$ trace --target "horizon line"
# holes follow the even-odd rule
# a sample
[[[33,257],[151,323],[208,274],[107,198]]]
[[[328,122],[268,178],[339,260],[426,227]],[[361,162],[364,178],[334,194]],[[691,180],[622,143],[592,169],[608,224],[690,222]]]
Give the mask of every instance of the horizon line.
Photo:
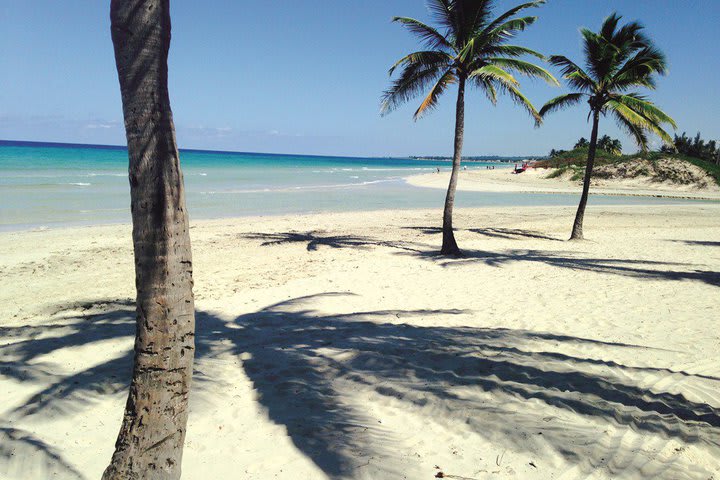
[[[363,156],[341,155],[326,155],[293,153],[254,152],[244,151],[224,150],[202,149],[178,147],[179,151],[203,153],[232,154],[268,155],[273,156],[297,156],[323,158],[342,158],[365,159],[407,159],[411,160],[425,158],[445,158],[452,159],[452,155],[421,155],[417,154],[401,156]],[[34,144],[49,146],[80,147],[86,147],[98,149],[115,150],[127,150],[127,145],[88,144],[72,142],[55,142],[31,140],[18,140],[0,139],[0,146],[6,145],[27,146]],[[479,157],[484,157],[500,159],[511,159],[544,156],[542,155],[516,155],[512,156],[492,155],[465,155],[464,158]]]

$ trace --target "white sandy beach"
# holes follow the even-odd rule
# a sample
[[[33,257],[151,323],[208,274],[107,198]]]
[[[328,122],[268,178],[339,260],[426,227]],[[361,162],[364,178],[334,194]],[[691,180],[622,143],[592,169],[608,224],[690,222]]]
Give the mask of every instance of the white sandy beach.
[[[458,182],[458,190],[494,192],[551,193],[579,194],[582,189],[582,181],[575,182],[560,178],[546,178],[553,169],[531,168],[521,174],[512,174],[512,168],[500,167],[492,170],[477,169],[461,171]],[[614,195],[701,199],[720,199],[720,186],[713,184],[706,188],[700,189],[690,186],[653,182],[641,179],[607,180],[592,179],[591,194]],[[433,173],[413,176],[406,179],[409,184],[420,187],[447,189],[449,178],[449,169],[437,174]]]
[[[197,316],[197,359],[183,469],[185,479],[431,479],[440,472],[454,479],[710,479],[720,477],[720,203],[643,207],[590,207],[585,220],[586,242],[566,242],[575,208],[459,209],[456,216],[457,239],[468,255],[457,260],[432,256],[439,244],[440,211],[393,211],[196,221],[192,228]],[[116,225],[0,234],[0,479],[98,478],[109,460],[120,424],[131,367],[134,283],[130,226]],[[461,189],[472,186],[475,172],[463,172]],[[482,189],[493,185],[486,172],[476,174]],[[445,181],[445,175],[430,175],[415,184]]]

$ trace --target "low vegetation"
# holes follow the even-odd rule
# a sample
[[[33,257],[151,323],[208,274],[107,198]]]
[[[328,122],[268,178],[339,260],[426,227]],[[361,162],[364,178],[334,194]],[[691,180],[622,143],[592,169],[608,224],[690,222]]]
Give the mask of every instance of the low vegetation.
[[[665,151],[641,152],[628,155],[618,155],[598,147],[596,153],[595,162],[596,168],[593,173],[593,178],[636,178],[642,176],[648,176],[657,181],[668,181],[674,183],[687,185],[695,183],[701,187],[703,183],[701,176],[692,174],[694,169],[682,168],[677,162],[688,163],[698,167],[708,175],[720,186],[720,165],[708,160],[694,157],[681,153]],[[574,149],[568,151],[562,150],[553,150],[550,156],[536,163],[536,167],[547,168],[556,168],[547,178],[567,177],[574,181],[582,180],[588,154],[588,147],[583,145],[581,140]]]
[[[687,137],[685,132],[680,136],[674,135],[674,143],[675,151],[690,157],[708,162],[716,166],[720,166],[720,148],[715,140],[706,141],[702,139],[699,131],[694,138]],[[660,150],[667,153],[673,150],[667,147],[664,147]]]

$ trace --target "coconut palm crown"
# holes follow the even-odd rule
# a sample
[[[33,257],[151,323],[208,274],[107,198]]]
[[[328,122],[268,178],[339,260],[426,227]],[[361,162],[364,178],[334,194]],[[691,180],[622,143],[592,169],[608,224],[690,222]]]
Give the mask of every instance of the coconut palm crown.
[[[454,158],[443,223],[443,247],[440,253],[459,254],[452,230],[452,208],[461,155],[464,123],[464,93],[466,83],[481,89],[492,104],[496,104],[498,93],[505,93],[540,123],[541,117],[531,103],[519,90],[519,83],[512,73],[543,79],[552,84],[558,85],[557,80],[546,70],[519,57],[526,56],[545,57],[536,51],[507,43],[511,38],[535,22],[537,17],[516,15],[523,10],[540,6],[545,0],[522,3],[493,19],[494,0],[428,0],[428,7],[437,28],[408,17],[395,17],[393,21],[401,24],[420,39],[425,49],[405,55],[388,70],[391,76],[400,68],[400,73],[383,96],[381,113],[386,114],[417,96],[426,95],[413,115],[416,120],[436,106],[441,95],[453,84],[458,85]]]
[[[580,30],[583,39],[586,70],[564,56],[554,55],[549,57],[549,62],[560,68],[565,80],[576,91],[559,96],[546,103],[540,110],[541,116],[579,103],[585,99],[591,108],[588,117],[593,119],[593,127],[581,200],[571,238],[582,239],[582,223],[597,142],[599,116],[612,115],[618,125],[634,139],[644,152],[648,147],[648,134],[656,134],[665,144],[672,145],[672,138],[662,127],[665,123],[676,129],[675,121],[641,94],[633,91],[637,88],[656,89],[655,76],[667,74],[666,57],[643,32],[644,27],[636,21],[619,27],[620,16],[614,13],[607,17],[597,33],[584,28]]]
[[[411,53],[403,57],[389,69],[391,75],[401,66],[403,71],[383,95],[382,114],[387,113],[431,88],[413,116],[417,119],[436,106],[439,98],[450,85],[466,80],[483,90],[492,104],[496,103],[498,90],[506,93],[533,116],[536,121],[541,121],[540,116],[529,100],[518,90],[519,83],[510,72],[540,78],[557,85],[555,78],[546,70],[534,64],[517,58],[524,55],[529,55],[544,59],[543,55],[531,49],[506,43],[517,33],[536,22],[536,16],[514,17],[521,10],[542,5],[546,0],[539,0],[518,5],[494,19],[490,18],[494,1],[488,0],[431,0],[427,3],[432,17],[442,30],[437,29],[412,18],[394,16],[393,21],[400,23],[419,38],[427,49]]]

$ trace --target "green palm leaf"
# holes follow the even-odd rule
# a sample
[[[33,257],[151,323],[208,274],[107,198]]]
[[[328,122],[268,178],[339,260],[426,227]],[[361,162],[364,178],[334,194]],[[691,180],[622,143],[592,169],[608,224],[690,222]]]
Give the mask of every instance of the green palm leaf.
[[[487,59],[488,62],[505,69],[511,70],[532,78],[539,78],[554,86],[559,86],[559,83],[552,74],[546,70],[532,63],[516,59],[492,57]]]
[[[491,21],[484,30],[486,34],[491,31],[495,30],[498,26],[514,15],[523,10],[529,8],[539,7],[545,3],[546,3],[546,0],[538,0],[536,1],[524,3],[510,9],[496,18],[492,23]]]
[[[381,107],[381,114],[385,115],[415,97],[423,93],[426,88],[435,82],[444,72],[437,68],[427,68],[415,69],[410,67],[406,67],[401,74],[399,78],[394,81],[391,86],[383,95]]]
[[[630,94],[615,96],[614,99],[618,102],[628,106],[628,107],[659,124],[663,124],[666,123],[672,126],[673,130],[678,128],[675,122],[672,118],[643,96],[636,93],[630,93]]]
[[[562,109],[578,103],[587,95],[583,93],[568,93],[554,98],[547,102],[540,110],[539,114],[544,117],[548,113]]]
[[[617,124],[633,138],[642,151],[648,151],[648,139],[645,131],[616,110],[612,110]]]
[[[509,73],[497,66],[493,65],[486,65],[472,72],[469,77],[478,77],[485,78],[498,83],[504,86],[510,86],[515,87],[520,83]]]
[[[546,58],[540,53],[534,50],[528,48],[512,45],[497,45],[488,47],[484,52],[488,55],[510,57],[518,57],[524,55],[530,55],[544,60]]]
[[[395,17],[391,20],[394,22],[400,23],[405,26],[408,30],[417,36],[428,48],[453,50],[453,47],[447,39],[434,28],[412,18],[406,17]]]
[[[595,82],[590,77],[584,70],[566,57],[558,55],[549,56],[549,63],[560,68],[564,77],[571,86],[579,90],[589,92],[593,90],[595,86]]]
[[[440,68],[444,66],[449,66],[452,62],[452,57],[444,52],[430,51],[419,51],[407,55],[396,62],[389,70],[388,74],[392,76],[396,69],[401,66],[407,66],[411,65],[417,68]]]
[[[445,72],[438,80],[414,114],[414,120],[418,120],[426,112],[436,107],[439,98],[449,85],[456,82],[456,78],[454,73],[451,68]]]
[[[615,100],[611,100],[606,103],[606,109],[615,112],[629,122],[636,126],[640,130],[653,132],[667,144],[672,145],[673,141],[669,134],[662,129],[659,123],[652,118],[647,117],[642,113],[635,110],[627,105]]]
[[[511,98],[516,104],[524,109],[532,116],[535,121],[536,126],[539,126],[542,122],[542,117],[529,100],[515,87],[511,85],[501,84],[502,88],[507,95],[511,97]]]

